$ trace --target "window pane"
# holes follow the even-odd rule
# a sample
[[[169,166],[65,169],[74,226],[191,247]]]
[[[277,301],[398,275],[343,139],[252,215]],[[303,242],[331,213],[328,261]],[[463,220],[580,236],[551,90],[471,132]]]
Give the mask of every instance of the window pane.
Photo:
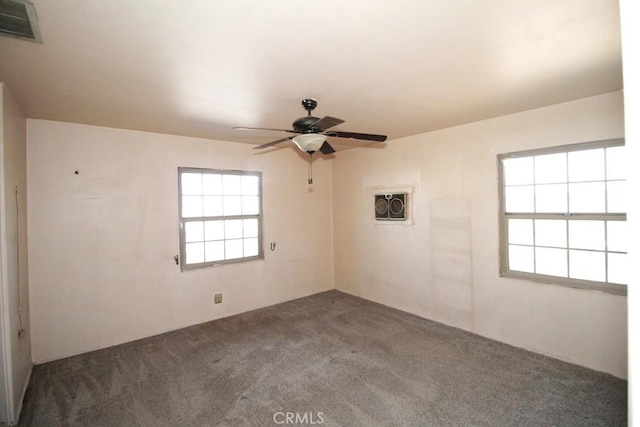
[[[551,212],[560,213],[567,212],[567,184],[547,184],[545,185],[540,185],[535,187],[535,200],[536,212]]]
[[[508,242],[511,244],[516,244],[533,245],[533,220],[527,219],[508,219]]]
[[[218,174],[203,174],[203,194],[208,195],[222,195],[222,176]]]
[[[223,194],[228,195],[241,195],[242,187],[242,177],[239,175],[223,175]]]
[[[556,153],[547,155],[535,156],[535,183],[562,183],[567,181],[567,160],[566,153]]]
[[[567,248],[567,238],[566,221],[562,220],[535,220],[535,245],[540,246],[549,246],[563,248]]]
[[[242,176],[242,195],[259,195],[259,178],[256,176]]]
[[[605,199],[604,182],[597,182],[595,183],[589,183],[569,184],[569,211],[573,213],[601,213],[605,211]]]
[[[569,250],[570,261],[570,277],[577,279],[597,281],[605,282],[605,253],[601,252],[574,250]]]
[[[533,247],[512,245],[509,245],[509,269],[515,271],[527,272],[534,273],[534,256]]]
[[[626,254],[608,253],[608,282],[612,283],[623,284],[628,284],[627,267],[627,261],[628,259]]]
[[[200,263],[204,261],[204,243],[201,242],[197,243],[188,243],[185,245],[186,259],[186,264]]]
[[[605,164],[604,155],[604,149],[600,148],[601,149],[596,149],[568,152],[568,159],[569,166],[568,171],[569,182],[587,181],[604,180],[604,168]]]
[[[611,251],[626,252],[627,250],[627,243],[628,239],[627,232],[627,225],[626,221],[607,221],[607,250]]]
[[[535,258],[536,268],[535,273],[562,277],[567,277],[567,253],[566,249],[542,248],[536,246],[535,251],[536,260]]]
[[[605,242],[604,221],[593,221],[589,220],[581,221],[573,220],[569,222],[569,247],[575,249],[582,249],[605,250]]]
[[[627,208],[626,207],[627,194],[626,193],[626,181],[611,181],[607,183],[607,212],[614,213],[625,213]]]
[[[504,181],[505,185],[510,185],[533,184],[533,157],[525,157],[519,158],[503,159],[503,165]]]
[[[256,238],[250,238],[248,239],[244,239],[244,256],[246,257],[255,256],[259,255],[258,246],[258,239]]]
[[[243,237],[243,222],[242,218],[237,220],[229,220],[225,221],[225,239],[235,239]]]
[[[243,222],[243,237],[258,237],[258,220],[256,219],[244,219]]]
[[[627,178],[625,173],[626,169],[625,146],[619,146],[617,147],[610,147],[606,149],[606,164],[607,170],[606,174],[608,180],[617,179],[623,179]]]
[[[201,217],[203,214],[203,202],[201,196],[182,196],[182,218],[197,217]]]
[[[204,216],[208,217],[217,216],[223,216],[223,205],[221,196],[204,196],[203,199],[204,204],[203,208],[204,212]]]
[[[230,259],[243,258],[243,239],[235,239],[233,240],[225,240],[225,258]]]
[[[205,239],[203,239],[207,241],[218,240],[224,240],[224,221],[205,221],[204,231]]]
[[[202,221],[193,221],[185,223],[185,242],[189,243],[190,242],[202,242],[204,239],[204,225]]]
[[[242,212],[242,203],[241,196],[223,196],[223,200],[224,206],[223,208],[225,216],[236,215],[240,215]]]
[[[188,195],[202,195],[202,174],[196,173],[181,173],[181,192],[183,196]]]
[[[533,212],[534,207],[533,186],[521,186],[517,187],[509,187],[505,188],[505,206],[506,212]]]
[[[242,196],[242,215],[254,215],[259,213],[259,200],[258,196]]]
[[[216,241],[212,242],[205,242],[205,261],[208,262],[224,260],[225,252],[224,254],[225,248],[224,241]]]

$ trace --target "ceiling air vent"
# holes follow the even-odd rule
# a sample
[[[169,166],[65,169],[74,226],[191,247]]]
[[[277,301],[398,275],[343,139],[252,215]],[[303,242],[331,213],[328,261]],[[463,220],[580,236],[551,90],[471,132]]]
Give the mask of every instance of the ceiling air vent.
[[[27,0],[0,0],[0,35],[2,35],[35,42],[42,43],[42,39],[38,25],[36,12],[33,4]]]

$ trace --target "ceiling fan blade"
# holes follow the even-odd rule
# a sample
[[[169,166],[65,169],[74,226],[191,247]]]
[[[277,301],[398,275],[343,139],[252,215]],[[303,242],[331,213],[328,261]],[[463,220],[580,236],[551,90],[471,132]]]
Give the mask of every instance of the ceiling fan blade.
[[[260,130],[275,131],[279,131],[293,133],[301,133],[294,130],[286,129],[265,128],[251,127],[232,127],[233,130]]]
[[[348,132],[338,131],[332,131],[326,133],[327,136],[343,138],[357,139],[364,140],[380,142],[386,141],[387,137],[386,135],[369,134],[361,133]]]
[[[282,142],[287,141],[293,138],[294,137],[286,137],[284,138],[283,138],[263,144],[259,146],[253,147],[253,149],[261,149],[265,148],[278,144]]]
[[[319,151],[323,154],[328,155],[326,154],[331,154],[335,152],[335,150],[329,143],[325,141],[321,147],[320,147]]]
[[[330,128],[338,125],[345,122],[344,120],[334,117],[326,116],[309,125],[309,128],[317,128],[323,131]]]

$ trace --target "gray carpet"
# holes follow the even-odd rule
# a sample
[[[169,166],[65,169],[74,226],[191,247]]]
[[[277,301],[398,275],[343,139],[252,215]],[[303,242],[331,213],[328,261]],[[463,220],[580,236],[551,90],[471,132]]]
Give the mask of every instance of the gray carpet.
[[[627,425],[627,382],[612,376],[541,356],[335,291],[328,292],[99,351],[36,366],[25,399],[20,425],[31,426],[79,425],[84,426],[146,426],[271,425],[386,426],[608,426]]]

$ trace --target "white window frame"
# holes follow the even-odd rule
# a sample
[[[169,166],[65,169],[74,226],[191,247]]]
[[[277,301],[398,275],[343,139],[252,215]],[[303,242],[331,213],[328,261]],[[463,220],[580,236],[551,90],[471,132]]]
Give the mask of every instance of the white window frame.
[[[624,139],[614,139],[522,151],[498,155],[499,211],[500,253],[500,277],[506,277],[530,280],[535,282],[555,284],[575,288],[593,290],[619,295],[627,295],[627,285],[605,281],[594,281],[513,270],[509,269],[509,219],[527,219],[538,220],[551,219],[567,221],[566,226],[568,231],[571,222],[576,221],[589,220],[604,221],[605,235],[605,249],[594,252],[604,252],[605,258],[605,277],[608,277],[608,254],[613,253],[627,253],[609,250],[607,246],[607,221],[626,221],[626,213],[590,213],[555,212],[551,213],[521,212],[515,213],[506,211],[506,198],[504,170],[504,160],[509,159],[530,157],[558,153],[566,153],[601,148],[624,146]],[[569,261],[569,254],[572,249],[568,240],[567,244],[567,264]],[[534,252],[534,264],[535,262],[535,248],[544,246],[536,246],[535,241],[530,245]],[[605,175],[605,201],[607,178]],[[570,186],[567,186],[567,197],[569,198],[569,190]],[[540,185],[534,183],[533,186]]]
[[[264,259],[262,223],[263,219],[262,196],[262,176],[261,172],[250,171],[228,170],[187,167],[178,167],[179,221],[180,257],[181,270],[185,271],[218,265],[229,264]],[[258,214],[248,214],[201,216],[193,216],[183,217],[183,210],[182,177],[184,173],[210,174],[222,176],[227,175],[254,176],[258,178]],[[204,262],[187,264],[186,249],[186,240],[185,225],[190,222],[197,221],[218,221],[235,220],[238,219],[257,219],[258,227],[257,237],[258,241],[258,255],[248,256]],[[221,239],[220,241],[226,241],[232,239]],[[223,193],[222,196],[227,195]]]

